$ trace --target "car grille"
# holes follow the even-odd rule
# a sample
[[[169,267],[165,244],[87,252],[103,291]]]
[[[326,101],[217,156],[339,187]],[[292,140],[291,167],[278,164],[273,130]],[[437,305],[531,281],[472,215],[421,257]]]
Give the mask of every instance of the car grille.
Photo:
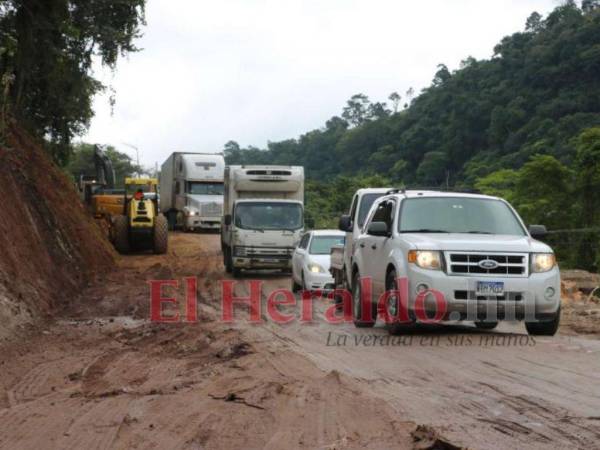
[[[200,212],[201,216],[207,217],[214,216],[221,216],[223,210],[222,205],[212,202],[214,203],[210,203],[201,205],[201,208]]]
[[[446,255],[448,271],[449,275],[475,276],[488,275],[506,277],[524,277],[528,276],[528,271],[529,259],[527,254],[519,254],[513,253],[509,254],[483,253],[450,252]],[[485,264],[481,265],[482,261],[492,261],[496,263],[496,267],[486,269]]]

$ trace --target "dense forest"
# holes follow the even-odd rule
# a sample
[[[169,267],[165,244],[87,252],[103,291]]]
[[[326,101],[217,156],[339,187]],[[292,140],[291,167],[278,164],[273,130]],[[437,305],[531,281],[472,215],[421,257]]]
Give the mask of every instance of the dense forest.
[[[85,132],[93,116],[92,101],[95,95],[110,89],[96,78],[92,69],[94,61],[115,70],[119,57],[138,50],[133,43],[141,35],[141,28],[145,23],[145,0],[0,0],[0,139],[4,140],[4,132],[9,121],[14,120],[36,138],[45,141],[46,147],[58,164],[66,165],[74,150],[71,144],[73,138]]]
[[[329,119],[323,128],[308,132],[295,139],[269,143],[266,149],[242,148],[234,141],[227,143],[224,149],[229,164],[296,164],[305,166],[309,179],[307,194],[307,213],[315,218],[317,226],[333,226],[337,215],[346,209],[353,189],[359,186],[382,184],[388,185],[475,188],[487,193],[502,195],[514,204],[528,223],[542,223],[555,232],[549,239],[556,247],[564,265],[596,269],[600,263],[598,252],[600,234],[595,232],[600,222],[600,66],[600,0],[584,0],[581,6],[570,0],[544,17],[534,12],[526,21],[525,29],[503,39],[494,49],[493,57],[488,60],[465,59],[458,70],[452,72],[440,64],[431,84],[417,96],[410,89],[404,96],[392,92],[388,102],[371,102],[365,94],[357,94],[350,99],[340,115]],[[564,233],[565,229],[580,231]]]

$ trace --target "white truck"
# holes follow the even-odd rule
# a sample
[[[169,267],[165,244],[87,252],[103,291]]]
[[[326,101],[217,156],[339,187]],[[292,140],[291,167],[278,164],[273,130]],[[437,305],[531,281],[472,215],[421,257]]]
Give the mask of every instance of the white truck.
[[[451,321],[462,320],[473,321],[479,329],[493,330],[500,320],[523,320],[530,335],[552,335],[556,333],[560,319],[560,274],[552,248],[536,239],[546,236],[545,226],[533,225],[527,229],[515,210],[504,200],[490,196],[449,192],[392,190],[373,204],[358,235],[352,244],[351,265],[348,285],[352,294],[352,316],[356,327],[372,327],[379,313],[383,314],[390,334],[401,333],[407,323],[419,321]],[[342,269],[338,248],[332,262],[333,273]],[[363,293],[365,280],[371,283],[371,296]],[[351,227],[347,218],[342,218],[339,225],[349,231]]]
[[[374,202],[379,198],[387,194],[392,188],[364,188],[357,191],[354,195],[351,204],[350,210],[348,215],[344,215],[340,218],[339,229],[346,233],[345,242],[344,246],[332,246],[330,271],[334,278],[337,289],[350,289],[351,279],[352,257],[354,253],[354,243],[360,234],[367,216]]]
[[[224,179],[225,162],[222,154],[192,153],[176,152],[171,154],[161,167],[160,180],[160,209],[167,218],[171,229],[180,228],[186,231],[193,231],[197,229],[212,230],[219,230],[223,213]]]
[[[242,270],[253,269],[275,269],[287,271],[291,270],[291,256],[302,235],[304,227],[304,167],[290,166],[228,166],[225,171],[225,183],[224,214],[221,229],[221,243],[225,268],[228,273],[239,276]]]

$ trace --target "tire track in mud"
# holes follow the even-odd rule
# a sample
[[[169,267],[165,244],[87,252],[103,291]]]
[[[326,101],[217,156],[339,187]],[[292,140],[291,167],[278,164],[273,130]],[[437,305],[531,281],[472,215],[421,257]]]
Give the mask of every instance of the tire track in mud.
[[[285,346],[309,358],[324,370],[338,370],[369,387],[370,392],[394,407],[401,418],[431,424],[454,442],[474,448],[544,448],[553,447],[600,448],[600,423],[592,411],[600,409],[600,397],[597,390],[599,360],[593,356],[600,350],[596,342],[576,341],[566,338],[540,339],[534,349],[464,347],[461,352],[452,347],[434,346],[395,348],[370,348],[327,347],[325,340],[329,332],[348,337],[365,334],[364,330],[353,329],[352,325],[332,326],[324,322],[324,311],[330,305],[316,302],[317,324],[310,326],[295,324],[281,326],[270,322],[265,328]],[[445,326],[438,329],[417,331],[416,337],[434,338],[439,335],[452,337],[490,335],[506,338],[506,332],[482,333],[471,328]],[[266,278],[263,306],[269,293],[277,289],[287,287],[288,280],[280,278]],[[247,286],[239,285],[237,295],[249,295]],[[387,333],[378,327],[365,333],[381,335]],[[515,332],[508,328],[518,338],[522,332]],[[562,363],[564,367],[554,367]]]

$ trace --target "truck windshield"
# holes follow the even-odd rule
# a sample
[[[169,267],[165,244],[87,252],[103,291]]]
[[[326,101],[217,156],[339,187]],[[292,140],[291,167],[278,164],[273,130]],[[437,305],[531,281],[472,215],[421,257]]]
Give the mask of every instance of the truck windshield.
[[[303,228],[303,210],[301,204],[287,203],[251,202],[253,203],[242,203],[237,205],[235,211],[235,226],[242,229],[265,230],[297,230]]]
[[[193,195],[224,195],[224,183],[212,182],[187,182],[187,193]]]
[[[363,226],[367,216],[374,202],[379,198],[385,195],[385,193],[372,193],[370,194],[366,194],[362,197],[359,208],[358,215],[358,226],[361,227]]]
[[[329,255],[331,252],[331,248],[336,245],[344,245],[345,240],[345,236],[314,236],[311,242],[309,253],[315,255]]]
[[[526,235],[522,226],[513,211],[502,201],[491,199],[460,197],[425,197],[405,199],[402,203],[401,214],[399,222],[399,232],[403,233],[416,232],[485,234],[497,235],[513,235],[522,236]]]

